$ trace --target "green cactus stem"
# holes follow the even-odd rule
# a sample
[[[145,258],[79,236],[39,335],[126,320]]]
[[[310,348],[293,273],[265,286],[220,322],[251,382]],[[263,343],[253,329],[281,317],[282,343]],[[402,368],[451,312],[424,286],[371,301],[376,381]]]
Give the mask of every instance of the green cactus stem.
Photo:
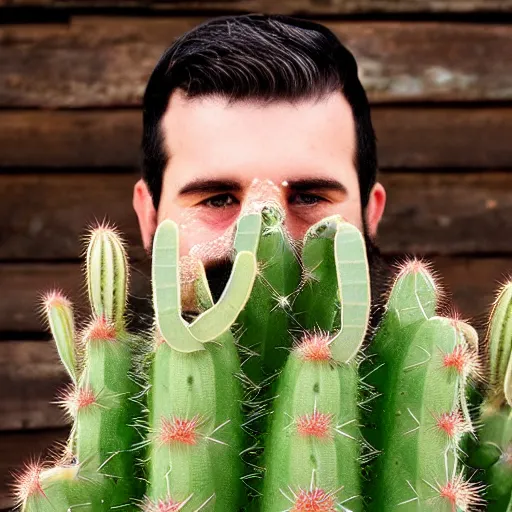
[[[157,327],[153,360],[149,377],[149,438],[148,485],[146,510],[173,505],[186,512],[199,510],[236,511],[240,508],[241,490],[241,464],[239,456],[243,435],[240,410],[241,386],[235,375],[240,369],[230,328],[247,301],[256,276],[256,259],[254,253],[243,251],[237,254],[230,279],[219,301],[213,305],[204,270],[199,262],[196,283],[197,302],[204,309],[190,325],[181,318],[178,227],[172,220],[165,220],[158,227],[154,238],[153,283]]]
[[[375,448],[381,452],[374,464],[366,491],[370,499],[369,510],[440,511],[466,510],[479,501],[478,485],[464,481],[459,461],[459,445],[463,434],[472,428],[462,410],[467,374],[474,367],[473,339],[468,343],[466,335],[475,333],[460,321],[436,316],[435,311],[438,295],[438,288],[427,267],[415,260],[405,264],[397,277],[388,299],[386,311],[376,336],[369,348],[368,360],[362,367],[367,373],[363,378],[375,393],[371,412],[368,416],[364,433]]]
[[[49,469],[38,463],[29,463],[19,478],[15,487],[15,494],[16,500],[22,512],[46,512],[82,510],[99,511],[110,510],[102,498],[105,489],[109,484],[103,476],[95,472],[84,471],[81,466],[75,463],[67,464],[61,463]]]
[[[86,254],[87,281],[89,298],[95,317],[103,317],[113,324],[118,329],[124,329],[126,301],[128,288],[128,264],[123,242],[118,231],[104,223],[91,231]]]
[[[56,290],[43,296],[43,310],[46,316],[60,358],[65,368],[73,383],[77,384],[78,378],[78,369],[75,342],[75,331],[72,307],[70,301],[61,293]]]
[[[488,512],[512,512],[512,322],[512,281],[504,285],[500,290],[491,313],[486,341],[489,372],[489,388],[481,406],[480,427],[478,431],[478,442],[471,447],[469,461],[472,467],[484,470],[482,480],[487,486]]]
[[[21,476],[19,482],[24,482],[23,507],[27,512],[38,511],[73,510],[82,506],[98,512],[112,508],[130,506],[130,501],[140,496],[142,489],[135,471],[135,454],[133,447],[138,439],[136,430],[130,426],[131,420],[140,412],[133,398],[138,389],[132,378],[132,336],[126,332],[124,325],[128,264],[122,241],[116,231],[106,226],[99,226],[90,233],[87,255],[86,270],[93,317],[83,334],[81,343],[76,343],[71,305],[61,294],[54,292],[46,295],[44,305],[50,327],[63,363],[72,379],[72,385],[61,397],[61,404],[73,421],[64,461],[50,468],[34,464]]]
[[[301,511],[314,510],[362,510],[359,461],[360,443],[358,408],[358,375],[355,357],[365,336],[370,307],[369,274],[363,237],[357,228],[337,217],[325,220],[311,228],[306,235],[302,254],[312,257],[314,251],[323,256],[330,246],[330,269],[324,262],[317,284],[319,288],[334,281],[337,285],[335,297],[326,293],[313,296],[304,286],[304,293],[330,311],[322,316],[325,323],[331,323],[339,310],[341,326],[337,333],[331,335],[315,326],[314,332],[305,332],[292,351],[279,379],[271,429],[265,452],[266,472],[264,482],[262,511],[269,512],[288,510]],[[303,310],[306,305],[305,296],[296,299]],[[303,314],[302,319],[308,321],[308,316]]]
[[[244,328],[237,342],[242,352],[244,372],[248,379],[257,386],[267,377],[272,375],[283,366],[287,355],[287,350],[291,345],[291,338],[288,331],[291,321],[291,302],[300,280],[300,268],[291,239],[284,226],[284,213],[279,206],[270,204],[262,207],[260,212],[247,214],[239,219],[234,245],[237,254],[245,250],[256,251],[258,266],[258,273],[249,301],[237,320]],[[244,223],[246,227],[241,229],[240,221],[245,218]]]

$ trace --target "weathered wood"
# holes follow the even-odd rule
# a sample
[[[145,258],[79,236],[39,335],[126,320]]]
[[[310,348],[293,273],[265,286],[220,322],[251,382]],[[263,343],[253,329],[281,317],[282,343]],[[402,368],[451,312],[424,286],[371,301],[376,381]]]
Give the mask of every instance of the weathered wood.
[[[76,262],[56,265],[46,264],[0,264],[0,290],[8,291],[0,296],[0,332],[21,332],[25,331],[34,332],[48,331],[46,321],[38,312],[41,294],[55,288],[61,289],[69,297],[73,304],[78,329],[84,327],[83,322],[87,320],[90,311],[85,286],[85,278],[82,266]],[[130,288],[130,310],[139,314],[139,310],[144,310],[148,299],[151,295],[150,284],[150,270],[147,261],[132,264]]]
[[[376,106],[372,109],[372,117],[378,140],[379,161],[381,168],[433,168],[437,167],[454,168],[497,168],[510,167],[512,160],[512,148],[508,134],[512,133],[512,108],[403,108]],[[139,165],[142,122],[139,110],[106,111],[95,110],[91,111],[0,111],[0,166],[8,167],[99,168],[135,168]]]
[[[489,172],[468,173],[382,173],[380,178],[388,192],[388,202],[380,230],[380,243],[384,251],[390,253],[412,252],[433,254],[474,253],[512,253],[512,239],[505,234],[512,232],[512,172]],[[0,205],[0,259],[9,260],[74,259],[84,251],[79,241],[88,223],[105,217],[117,224],[128,240],[131,256],[136,259],[144,258],[145,254],[140,244],[140,232],[132,206],[132,187],[138,177],[134,174],[17,174],[0,175],[0,189],[4,192]]]
[[[204,18],[128,18],[74,17],[69,25],[29,25],[7,26],[0,28],[0,106],[69,107],[118,106],[139,105],[150,73],[164,50],[178,36],[204,20]],[[505,100],[512,98],[512,68],[505,66],[512,52],[512,27],[504,25],[458,23],[344,22],[326,22],[354,53],[359,63],[361,78],[373,102],[480,100]]]
[[[0,388],[0,430],[32,429],[65,426],[68,422],[62,409],[50,402],[56,400],[58,392],[64,389],[69,380],[63,366],[61,364],[53,342],[37,341],[15,341],[11,342],[3,341],[0,345],[0,380],[2,384]]]
[[[139,151],[142,128],[141,111],[125,110],[123,111],[8,111],[0,112],[0,167],[82,167],[97,168],[108,167],[137,167],[139,163]]]
[[[512,193],[512,172],[497,172],[493,173],[402,173],[382,173],[381,180],[387,191],[387,207],[380,226],[381,244],[385,251],[397,253],[407,252],[435,254],[512,253],[512,239],[505,234],[512,232]]]
[[[53,428],[66,424],[66,420],[59,408],[50,402],[55,400],[57,391],[63,388],[68,380],[59,362],[53,342],[49,341],[0,341],[0,381],[3,385],[0,389],[0,430],[15,429]],[[468,318],[479,331],[482,337],[485,333],[485,320],[492,304],[499,282],[503,282],[507,275],[512,277],[512,258],[458,258],[436,257],[431,259],[434,268],[439,275],[440,283],[453,297],[453,307],[448,312],[459,311],[463,318]],[[63,269],[48,266],[39,268],[42,280],[47,279],[68,281],[79,275],[78,265],[62,265]],[[8,279],[1,282],[3,290],[7,290],[6,297],[17,306],[29,321],[31,312],[24,303],[18,303],[19,298],[16,293],[11,294],[9,287],[10,283]],[[0,329],[6,327],[7,318],[3,313],[6,300],[1,300],[0,305]],[[17,270],[11,270],[10,275],[22,273],[24,265]],[[26,282],[27,288],[33,287],[33,279]],[[134,315],[140,311],[132,309]]]
[[[262,12],[284,14],[332,15],[341,14],[390,12],[391,13],[430,12],[466,12],[491,11],[506,12],[512,10],[512,2],[508,0],[325,0],[321,2],[313,0],[281,0],[277,2],[273,0],[226,0],[222,1],[212,0],[177,0],[173,1],[165,0],[0,0],[0,5],[4,4],[17,6],[40,5],[70,8],[75,7],[135,7],[160,8],[170,10],[203,11]]]
[[[36,459],[47,460],[51,452],[53,452],[57,449],[58,443],[62,443],[66,441],[68,434],[68,429],[60,429],[6,433],[0,436],[0,508],[5,508],[13,506],[12,490],[13,474],[19,472],[30,459]]]
[[[136,217],[131,205],[133,186],[137,179],[137,175],[131,174],[52,174],[6,175],[0,176],[0,187],[3,192],[3,199],[0,203],[0,215],[5,216],[0,222],[0,258],[10,259],[21,258],[37,259],[60,258],[77,258],[83,251],[83,246],[80,241],[89,225],[106,218],[116,223],[121,231],[128,237],[132,255],[143,258],[143,252],[139,245],[140,239]]]

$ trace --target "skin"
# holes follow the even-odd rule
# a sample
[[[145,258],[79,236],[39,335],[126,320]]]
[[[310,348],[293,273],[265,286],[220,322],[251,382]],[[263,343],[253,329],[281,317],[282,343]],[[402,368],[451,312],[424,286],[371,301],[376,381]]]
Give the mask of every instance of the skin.
[[[386,201],[386,191],[378,181],[374,186],[366,209],[362,213],[358,179],[354,158],[356,144],[355,125],[349,104],[339,91],[318,100],[306,100],[293,104],[281,101],[264,105],[254,100],[229,104],[227,98],[217,97],[188,98],[178,89],[171,96],[162,124],[165,149],[169,158],[164,174],[161,200],[157,212],[145,182],[141,179],[134,185],[133,204],[139,222],[143,244],[147,252],[151,253],[152,239],[158,224],[167,217],[180,224],[180,255],[193,254],[201,258],[207,270],[228,255],[237,216],[264,199],[277,201],[285,211],[285,226],[293,239],[300,240],[312,224],[329,215],[340,214],[364,232],[368,241],[375,239]],[[218,186],[184,193],[180,191],[194,182],[206,179],[220,180]],[[306,183],[299,187],[296,180],[331,179],[340,189],[328,188]]]

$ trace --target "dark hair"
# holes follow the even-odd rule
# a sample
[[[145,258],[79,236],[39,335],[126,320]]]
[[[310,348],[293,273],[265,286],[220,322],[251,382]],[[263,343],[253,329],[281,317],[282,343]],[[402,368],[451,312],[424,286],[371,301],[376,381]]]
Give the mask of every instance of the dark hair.
[[[262,102],[293,101],[318,98],[340,90],[350,105],[354,118],[357,144],[354,162],[358,172],[362,207],[366,207],[371,189],[376,181],[377,164],[376,143],[367,96],[358,78],[357,64],[353,56],[329,29],[317,23],[282,15],[247,14],[243,15],[217,17],[199,25],[179,38],[163,54],[152,73],[145,91],[143,105],[142,170],[156,210],[160,202],[163,174],[167,161],[160,124],[172,92],[180,88],[191,98],[199,96],[220,95],[229,99],[230,103],[239,100],[254,99]]]

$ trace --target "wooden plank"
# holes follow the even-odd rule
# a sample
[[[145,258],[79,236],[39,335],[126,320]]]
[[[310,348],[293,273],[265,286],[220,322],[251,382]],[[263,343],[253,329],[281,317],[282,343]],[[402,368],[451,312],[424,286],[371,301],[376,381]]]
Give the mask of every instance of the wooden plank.
[[[56,449],[58,443],[62,443],[66,441],[68,434],[68,429],[60,429],[39,431],[31,431],[7,433],[3,433],[0,437],[0,508],[8,508],[14,505],[11,493],[11,488],[13,481],[13,474],[21,470],[27,461],[41,457],[41,460],[47,460],[50,451]]]
[[[512,253],[512,239],[504,234],[512,232],[512,172],[488,172],[469,173],[413,173],[387,172],[381,174],[380,179],[388,191],[388,203],[380,229],[380,243],[384,251],[390,253],[414,252],[431,254]],[[96,218],[101,220],[105,217],[117,224],[128,240],[131,257],[142,260],[146,255],[140,244],[140,232],[132,206],[132,188],[138,176],[134,174],[64,174],[14,174],[0,175],[0,188],[3,192],[3,199],[0,203],[0,260],[28,260],[71,259],[79,257],[83,250],[80,241],[87,225]]]
[[[122,111],[0,111],[0,167],[52,167],[56,168],[69,167],[127,167],[136,168],[139,162],[139,151],[142,128],[142,118],[140,110],[126,110]]]
[[[115,222],[128,239],[132,249],[131,254],[141,258],[145,255],[140,245],[140,237],[136,216],[131,206],[133,186],[138,178],[135,174],[113,174],[99,175],[92,174],[45,174],[9,175],[0,176],[0,187],[3,191],[3,199],[0,203],[0,214],[5,216],[0,222],[0,259],[28,258],[33,259],[76,258],[82,253],[83,247],[80,240],[86,232],[88,226],[105,218]],[[23,209],[18,208],[20,204],[24,205]]]
[[[0,107],[62,107],[127,106],[139,105],[149,76],[158,59],[174,38],[201,22],[204,18],[178,18],[96,17],[72,17],[70,25],[11,25],[0,28]],[[359,63],[361,78],[372,102],[506,100],[512,98],[512,68],[503,65],[512,53],[512,27],[506,25],[459,23],[345,22],[325,22],[354,53]]]
[[[512,239],[505,234],[512,232],[511,214],[512,210],[512,172],[495,172],[491,173],[382,173],[381,180],[387,191],[387,206],[379,229],[382,247],[386,252],[400,253],[405,252],[435,254],[512,253]]]
[[[67,8],[78,7],[115,7],[119,8],[134,7],[162,8],[167,10],[203,11],[261,12],[283,14],[292,14],[323,15],[377,13],[449,12],[466,12],[491,11],[506,12],[512,10],[512,2],[508,0],[325,0],[321,2],[313,0],[281,0],[277,2],[273,0],[178,0],[172,1],[164,0],[14,0],[0,0],[0,4],[5,3],[18,6],[41,5]]]
[[[38,313],[41,294],[55,288],[61,289],[72,301],[75,311],[75,317],[79,327],[86,321],[90,312],[87,295],[85,291],[85,278],[79,263],[68,263],[59,265],[45,264],[0,264],[0,289],[9,291],[0,297],[0,332],[35,332],[48,331],[45,319]],[[129,305],[129,311],[136,311],[139,317],[132,320],[133,325],[144,321],[144,313],[147,309],[151,295],[150,282],[150,269],[147,261],[132,264]]]
[[[15,429],[53,428],[65,425],[66,421],[57,405],[49,403],[55,400],[56,393],[68,382],[57,356],[53,341],[2,341],[0,345],[0,381],[3,385],[0,389],[0,430]],[[456,310],[479,330],[481,337],[485,335],[485,323],[499,283],[504,282],[506,276],[512,277],[512,258],[460,258],[437,257],[429,259],[439,275],[439,282],[453,298],[454,307],[447,310],[447,314]],[[32,314],[24,302],[19,302],[18,294],[10,294],[9,281],[4,281],[2,289],[6,290],[10,301],[15,302],[20,311],[24,310],[27,318]],[[57,281],[63,272],[49,267],[41,267],[41,280],[53,273],[53,279]],[[3,313],[6,301],[0,301],[0,329],[11,326],[6,325],[8,319]],[[65,265],[67,276],[80,274],[77,266]],[[21,273],[24,266],[18,266],[23,268],[11,270],[10,274]],[[27,288],[32,286],[33,279],[27,282]],[[141,313],[137,309],[131,309],[134,314]],[[396,257],[388,260],[395,261]]]
[[[512,146],[507,135],[512,132],[512,108],[408,108],[373,106],[372,117],[378,140],[379,165],[384,169],[401,168],[417,169],[441,167],[450,168],[499,168],[510,167],[512,160]],[[101,168],[105,167],[136,168],[139,163],[142,123],[140,110],[104,111],[0,111],[0,166],[8,167]]]
[[[49,403],[56,400],[58,392],[64,389],[69,380],[65,371],[61,364],[53,342],[37,341],[17,341],[9,342],[0,342],[0,381],[2,385],[0,389],[0,430],[32,429],[65,426],[68,422],[62,409],[55,404]]]

